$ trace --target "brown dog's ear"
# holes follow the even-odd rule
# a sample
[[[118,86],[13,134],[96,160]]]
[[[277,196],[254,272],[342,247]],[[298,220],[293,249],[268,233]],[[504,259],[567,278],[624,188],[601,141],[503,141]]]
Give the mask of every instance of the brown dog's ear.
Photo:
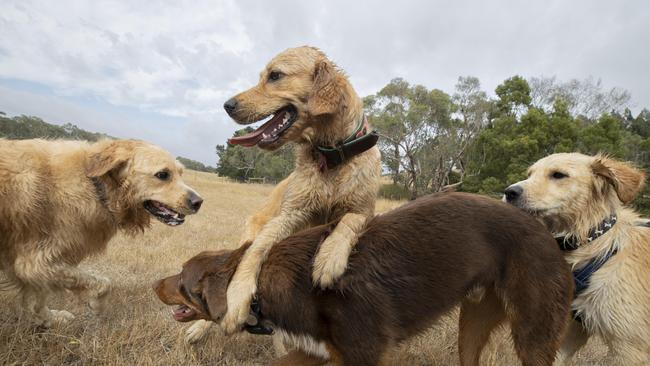
[[[229,276],[222,276],[214,274],[204,278],[203,289],[203,298],[208,308],[209,315],[213,321],[218,322],[225,314],[227,310],[227,289],[229,281]]]
[[[312,92],[309,98],[307,107],[310,113],[314,116],[333,114],[339,109],[342,101],[342,89],[337,79],[340,77],[334,66],[327,60],[321,60],[316,63],[314,74],[314,80]]]
[[[616,192],[618,197],[623,204],[628,204],[635,198],[645,183],[645,174],[641,171],[636,169],[625,163],[603,156],[597,156],[595,160],[592,164],[592,169],[595,174],[604,178],[608,183],[612,185]]]
[[[103,146],[97,151],[90,156],[86,165],[86,175],[89,177],[99,177],[112,172],[115,173],[125,168],[133,155],[134,145],[133,141],[113,141],[103,145]]]

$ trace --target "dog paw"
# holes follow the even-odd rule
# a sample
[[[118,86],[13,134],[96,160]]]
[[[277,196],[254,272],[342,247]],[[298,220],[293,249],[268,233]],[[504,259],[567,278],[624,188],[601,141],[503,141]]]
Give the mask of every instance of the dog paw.
[[[187,329],[185,333],[185,341],[190,344],[196,343],[203,339],[207,334],[211,327],[213,323],[205,320],[198,320]]]
[[[246,321],[250,310],[250,305],[256,290],[256,286],[254,282],[252,284],[242,281],[238,282],[231,282],[231,283],[227,291],[227,311],[221,323],[222,328],[226,334],[232,334],[240,330],[242,326]]]
[[[333,241],[328,241],[333,237],[328,237],[323,243],[315,258],[312,278],[315,286],[320,286],[322,289],[331,288],[336,280],[341,277],[347,268],[349,255],[352,248],[345,243],[337,243]]]
[[[52,323],[59,324],[65,324],[74,319],[75,319],[75,316],[71,313],[67,311],[63,310],[49,310],[50,314],[50,319]]]
[[[105,309],[105,305],[107,296],[110,292],[111,288],[111,284],[109,280],[103,277],[96,277],[97,281],[97,285],[90,296],[89,295],[88,304],[93,314],[97,315],[101,315]]]

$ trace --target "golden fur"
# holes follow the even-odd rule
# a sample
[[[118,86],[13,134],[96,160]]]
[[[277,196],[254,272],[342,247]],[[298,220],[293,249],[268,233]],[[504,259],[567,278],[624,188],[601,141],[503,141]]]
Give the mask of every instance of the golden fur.
[[[566,261],[575,268],[616,248],[619,252],[591,277],[589,287],[574,300],[573,307],[584,318],[584,326],[574,320],[558,359],[558,364],[568,364],[576,351],[584,345],[590,335],[600,335],[609,346],[608,365],[649,365],[650,359],[650,228],[639,226],[640,218],[628,205],[639,192],[645,181],[644,173],[625,163],[603,156],[588,156],[576,153],[550,155],[540,160],[529,168],[529,178],[514,185],[523,189],[517,205],[537,216],[556,235],[568,235],[577,238],[581,244],[577,250],[566,252]],[[612,213],[617,214],[617,223],[602,236],[587,244],[586,239],[589,231]]]
[[[249,305],[257,289],[257,278],[262,264],[272,246],[277,242],[302,229],[317,224],[340,219],[339,223],[331,235],[323,242],[314,262],[313,280],[316,285],[327,288],[346,270],[348,257],[368,219],[373,216],[380,175],[380,153],[376,146],[352,158],[334,169],[321,171],[313,152],[315,145],[333,146],[352,134],[363,117],[363,104],[344,74],[318,49],[305,46],[286,50],[273,58],[261,73],[259,83],[254,87],[235,96],[238,108],[230,114],[237,122],[244,124],[252,123],[275,113],[290,104],[297,110],[297,119],[277,141],[260,147],[275,149],[290,141],[295,144],[296,165],[291,175],[277,186],[263,209],[248,220],[241,242],[252,241],[228,288],[228,311],[221,324],[227,332],[234,332],[244,323],[249,312]],[[188,340],[192,341],[201,337],[210,324],[198,321],[188,332]],[[269,75],[273,72],[281,73],[281,79],[270,82]]]
[[[182,215],[196,212],[202,201],[196,193],[184,183],[181,177],[183,166],[161,148],[139,141],[102,141],[92,144],[86,142],[33,140],[12,141],[0,139],[0,269],[5,274],[4,287],[18,287],[22,296],[22,309],[38,324],[48,326],[54,321],[65,321],[74,317],[66,311],[49,310],[46,305],[47,294],[53,290],[69,290],[86,297],[92,310],[99,313],[111,283],[105,278],[82,270],[76,267],[85,257],[102,251],[119,229],[132,233],[140,232],[148,226],[152,215],[142,204],[146,201],[160,203]],[[165,181],[154,175],[166,171],[169,177]]]

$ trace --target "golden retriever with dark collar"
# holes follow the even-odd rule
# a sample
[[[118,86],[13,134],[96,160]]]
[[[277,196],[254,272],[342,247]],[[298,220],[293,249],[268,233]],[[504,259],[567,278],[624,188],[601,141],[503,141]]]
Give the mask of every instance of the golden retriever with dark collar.
[[[228,290],[228,311],[222,323],[225,330],[231,333],[239,329],[246,320],[251,302],[257,290],[257,278],[262,264],[274,244],[303,228],[334,220],[341,220],[330,236],[321,245],[313,266],[313,280],[316,286],[329,287],[344,273],[348,263],[348,257],[367,221],[373,216],[381,169],[379,150],[370,139],[372,135],[363,114],[363,104],[346,77],[319,49],[305,46],[286,50],[273,58],[261,73],[258,85],[227,100],[224,106],[229,115],[239,124],[250,124],[272,116],[269,120],[251,134],[231,139],[230,143],[273,150],[291,141],[295,145],[296,165],[291,175],[275,189],[267,206],[249,220],[242,242],[252,241],[230,283]],[[189,331],[190,340],[200,338],[208,324],[197,323]],[[342,149],[342,157],[330,155],[338,147]]]
[[[600,335],[610,349],[606,365],[650,365],[650,229],[634,210],[627,206],[637,195],[645,183],[645,174],[626,163],[603,156],[589,156],[576,153],[552,154],[529,167],[529,178],[506,188],[505,196],[506,200],[538,217],[558,238],[559,244],[565,251],[565,258],[571,265],[578,280],[577,295],[573,303],[576,318],[581,321],[573,321],[559,356],[558,364],[570,363],[572,357],[587,341],[591,335]]]
[[[46,304],[48,291],[67,290],[86,296],[93,312],[100,312],[110,285],[107,279],[81,270],[77,266],[84,258],[103,250],[119,229],[133,234],[144,230],[148,225],[152,216],[169,225],[183,224],[185,215],[197,212],[203,202],[200,196],[182,181],[183,167],[168,153],[160,148],[141,141],[104,141],[96,142],[29,140],[16,141],[0,139],[0,268],[5,275],[4,287],[18,288],[22,297],[22,308],[36,324],[48,326],[54,321],[64,321],[74,318],[68,311],[49,310]]]

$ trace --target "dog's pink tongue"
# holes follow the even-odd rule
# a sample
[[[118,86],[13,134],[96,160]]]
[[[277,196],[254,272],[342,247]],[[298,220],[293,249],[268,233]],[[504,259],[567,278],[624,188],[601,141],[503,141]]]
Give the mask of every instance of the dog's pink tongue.
[[[228,143],[232,145],[240,145],[246,147],[251,147],[257,145],[263,138],[265,133],[269,135],[276,125],[281,122],[286,112],[278,113],[275,115],[268,121],[254,131],[245,135],[234,137],[229,139]]]
[[[179,306],[173,309],[172,312],[173,317],[178,320],[195,314],[194,310],[193,310],[188,307],[184,305],[179,305]]]

